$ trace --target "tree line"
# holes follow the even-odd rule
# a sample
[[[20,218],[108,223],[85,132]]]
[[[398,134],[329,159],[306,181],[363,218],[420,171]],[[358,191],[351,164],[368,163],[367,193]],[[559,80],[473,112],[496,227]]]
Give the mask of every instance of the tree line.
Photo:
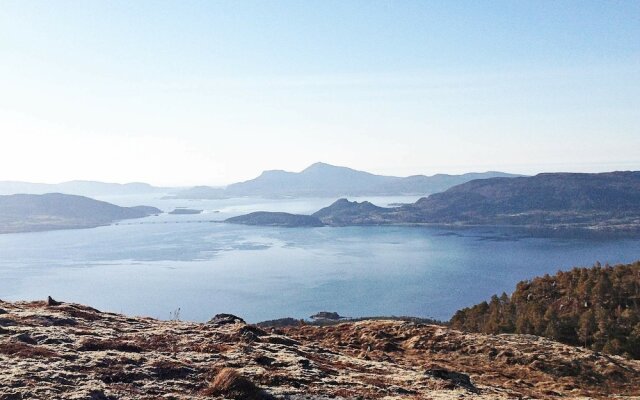
[[[518,283],[515,291],[510,297],[506,293],[492,296],[491,300],[460,310],[452,317],[450,324],[453,328],[472,332],[533,334],[550,338],[568,344],[585,347],[598,351],[640,359],[640,261],[631,264],[611,266],[597,264],[590,268],[575,268],[566,272],[561,271],[553,276],[547,275]]]

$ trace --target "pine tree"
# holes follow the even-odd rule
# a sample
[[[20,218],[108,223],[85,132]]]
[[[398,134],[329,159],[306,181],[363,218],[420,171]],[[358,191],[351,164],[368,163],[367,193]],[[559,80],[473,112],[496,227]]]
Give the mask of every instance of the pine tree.
[[[583,343],[585,348],[590,344],[591,340],[596,328],[595,319],[592,310],[588,310],[580,316],[579,323],[577,331],[578,337],[581,343]]]
[[[493,295],[491,300],[459,311],[451,320],[451,327],[477,332],[498,333],[509,332],[543,335],[568,344],[585,346],[615,354],[624,354],[631,357],[640,358],[640,261],[633,264],[612,267],[597,265],[592,268],[575,268],[570,271],[518,283],[515,291],[510,297],[504,293],[499,297]]]

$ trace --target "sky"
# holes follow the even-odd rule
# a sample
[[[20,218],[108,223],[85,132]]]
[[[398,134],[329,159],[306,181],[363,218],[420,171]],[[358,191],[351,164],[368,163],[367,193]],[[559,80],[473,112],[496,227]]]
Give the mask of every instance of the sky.
[[[528,174],[546,171],[600,171],[640,169],[640,1],[311,1],[91,1],[0,0],[0,179],[52,183],[81,178],[113,182],[143,181],[159,185],[223,184],[251,178],[268,169],[300,170],[318,161],[389,175],[427,174],[495,170]]]

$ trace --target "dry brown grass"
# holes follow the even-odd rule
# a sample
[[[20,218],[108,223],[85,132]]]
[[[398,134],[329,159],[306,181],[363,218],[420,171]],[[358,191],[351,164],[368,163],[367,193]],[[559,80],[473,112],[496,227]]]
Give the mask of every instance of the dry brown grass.
[[[144,350],[135,344],[125,341],[117,339],[108,339],[102,340],[89,338],[82,341],[82,342],[78,350],[83,351],[99,351],[114,350],[124,352],[140,353]]]
[[[152,370],[155,376],[159,379],[181,379],[186,377],[194,371],[186,365],[181,363],[170,360],[157,360],[152,363]]]
[[[176,337],[168,335],[158,335],[153,335],[137,336],[132,339],[132,343],[136,346],[147,351],[171,352],[175,352],[178,348],[177,343],[178,339]]]
[[[338,397],[351,398],[364,398],[373,400],[382,398],[385,395],[370,390],[360,389],[355,389],[341,388],[334,391],[333,395]]]
[[[60,354],[46,348],[39,346],[32,345],[21,342],[6,342],[1,344],[0,345],[0,353],[3,354],[14,357],[23,358],[56,358],[60,357]]]
[[[100,319],[101,317],[97,312],[84,310],[73,307],[67,306],[63,306],[62,309],[65,313],[71,317],[81,319],[88,321],[95,321]]]
[[[238,373],[237,371],[231,368],[223,368],[215,377],[208,388],[202,392],[206,395],[220,395],[237,400],[269,400],[274,398],[259,388],[252,382]]]
[[[204,343],[199,343],[192,346],[193,351],[204,353],[218,354],[225,353],[234,348],[232,345],[223,343],[216,343],[202,342]]]
[[[46,307],[46,302],[44,301],[32,301],[34,302],[29,302],[23,303],[20,305],[24,308],[29,309],[37,309]]]

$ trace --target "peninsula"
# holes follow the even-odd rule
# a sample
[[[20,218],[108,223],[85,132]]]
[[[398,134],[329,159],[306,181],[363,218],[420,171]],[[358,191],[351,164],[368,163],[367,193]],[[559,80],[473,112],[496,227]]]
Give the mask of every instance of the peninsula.
[[[0,233],[13,233],[67,229],[90,228],[110,224],[121,220],[145,217],[162,213],[162,211],[154,207],[143,206],[129,207],[122,207],[109,203],[81,196],[56,193],[51,193],[42,195],[26,194],[20,194],[0,196]]]

